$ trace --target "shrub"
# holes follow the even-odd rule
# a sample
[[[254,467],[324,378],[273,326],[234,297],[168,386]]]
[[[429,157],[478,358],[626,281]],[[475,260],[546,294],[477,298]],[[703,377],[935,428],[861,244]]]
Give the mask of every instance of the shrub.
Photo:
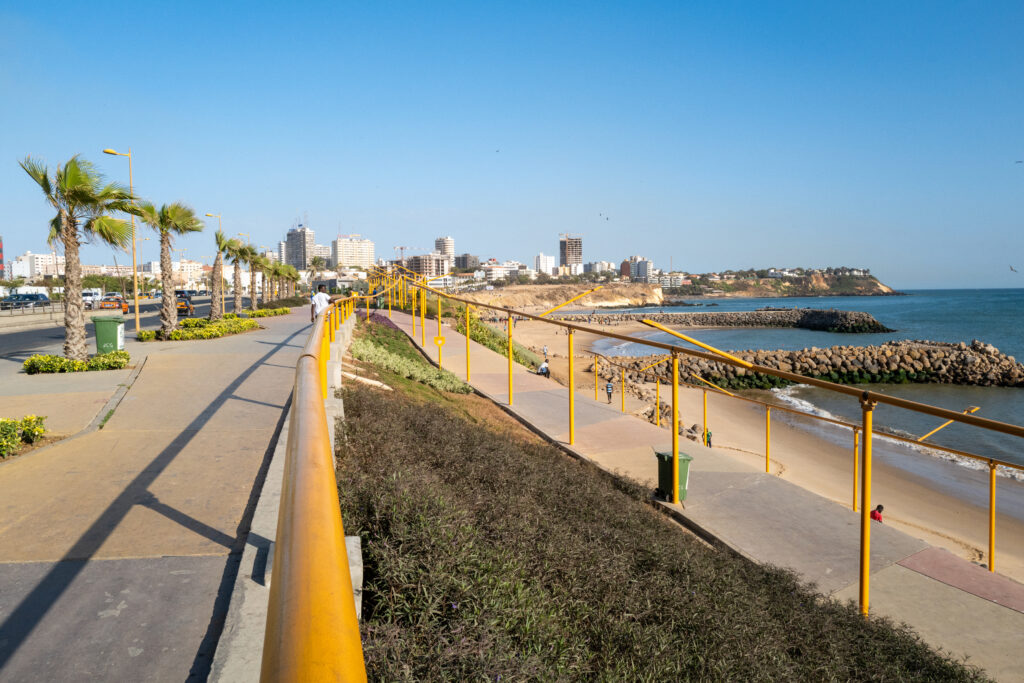
[[[298,296],[294,297],[283,298],[272,301],[259,303],[258,308],[262,310],[277,308],[284,306],[293,307],[300,307],[304,306],[308,308],[311,304],[309,296]]]
[[[156,338],[156,331],[148,330],[140,330],[136,336],[137,341],[144,342],[151,341]]]
[[[430,366],[425,361],[401,356],[365,338],[353,340],[351,347],[351,354],[356,359],[369,362],[377,367],[430,386],[439,391],[455,393],[469,393],[472,389],[450,372]]]
[[[115,351],[105,354],[98,354],[87,361],[73,360],[61,356],[45,354],[36,354],[28,358],[23,364],[23,368],[27,374],[54,373],[62,373],[117,369],[124,369],[130,360],[129,354],[124,351]]]
[[[44,416],[29,415],[20,420],[7,418],[0,418],[0,459],[6,458],[18,452],[24,444],[36,443],[45,435]]]
[[[232,313],[225,313],[222,317],[222,319],[228,319],[226,320],[236,319],[239,317],[236,313],[230,312]]]
[[[252,318],[259,318],[285,315],[290,313],[291,309],[287,307],[283,307],[279,308],[270,308],[253,311],[245,311],[240,314],[242,316]]]
[[[187,328],[177,329],[171,332],[168,338],[175,341],[180,340],[213,339],[258,328],[259,324],[254,320],[231,318],[214,322],[204,321],[208,324],[191,326]]]
[[[21,443],[19,432],[20,424],[18,420],[6,418],[0,418],[0,459],[6,458],[15,453],[19,450]]]
[[[200,328],[205,327],[212,322],[205,318],[187,318],[179,321],[179,327],[185,329]]]

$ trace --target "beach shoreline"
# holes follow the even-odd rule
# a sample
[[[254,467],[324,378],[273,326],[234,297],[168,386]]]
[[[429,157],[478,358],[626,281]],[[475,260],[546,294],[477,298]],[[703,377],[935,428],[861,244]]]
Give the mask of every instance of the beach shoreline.
[[[988,526],[987,489],[972,492],[971,499],[986,501],[982,506],[939,487],[926,477],[878,457],[873,460],[872,505],[885,504],[885,522],[935,546],[946,548],[961,557],[982,565],[988,562]],[[853,436],[845,447],[800,422],[813,419],[792,415],[780,420],[773,412],[771,435],[771,473],[837,503],[850,507],[853,499]],[[714,445],[736,459],[763,468],[765,443],[765,409],[761,406],[732,398],[712,389],[706,390],[680,385],[680,425],[702,427],[703,400],[706,392],[708,404],[708,426],[714,435]],[[1016,504],[1024,499],[1024,484],[1001,476],[998,483],[996,533],[996,567],[999,573],[1024,583],[1024,518],[1006,512],[1007,502],[1014,501],[1013,509],[1023,508]],[[547,345],[552,379],[567,385],[567,336],[556,326],[527,320],[518,322],[512,334],[517,341],[540,355]],[[602,337],[596,334],[575,332],[576,389],[591,392],[594,386],[592,347]],[[653,405],[653,400],[639,398],[654,391],[654,382],[627,382],[626,413],[637,414]],[[977,472],[947,461],[943,472],[968,486],[979,487]],[[634,335],[651,329],[639,322],[625,322],[609,326],[592,326],[619,334]],[[703,445],[683,437],[680,448],[699,452]],[[908,452],[906,457],[939,460],[923,453]],[[660,393],[663,406],[671,400],[664,384]],[[615,404],[620,403],[619,382],[615,381]]]

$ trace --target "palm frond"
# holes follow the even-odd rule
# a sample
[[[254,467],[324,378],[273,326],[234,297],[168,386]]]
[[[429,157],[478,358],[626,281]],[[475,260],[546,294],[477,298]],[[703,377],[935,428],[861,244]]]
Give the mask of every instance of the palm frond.
[[[42,162],[31,159],[31,157],[27,157],[23,160],[18,162],[22,169],[40,186],[44,193],[48,197],[52,196],[52,185],[47,167]]]
[[[104,243],[124,249],[130,244],[132,235],[130,224],[126,221],[108,216],[92,216],[82,224],[82,230],[88,238],[97,238]]]
[[[51,247],[58,243],[63,225],[62,215],[58,214],[49,222],[49,232],[47,238],[47,244]]]

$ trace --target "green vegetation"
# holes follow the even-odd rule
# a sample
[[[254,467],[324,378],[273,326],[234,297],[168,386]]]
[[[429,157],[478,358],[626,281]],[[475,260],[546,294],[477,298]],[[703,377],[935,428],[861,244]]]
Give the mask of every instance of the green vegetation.
[[[281,298],[268,302],[262,302],[258,304],[260,310],[264,310],[273,309],[281,307],[304,307],[308,310],[311,304],[309,297],[289,297],[287,298]]]
[[[930,650],[916,635],[881,618],[863,619],[853,605],[830,601],[799,582],[793,574],[708,548],[648,506],[649,490],[580,465],[518,427],[481,397],[463,396],[427,403],[407,395],[350,385],[344,392],[346,416],[339,424],[339,495],[347,532],[362,536],[365,577],[361,631],[370,680],[563,680],[668,681],[703,680],[978,680],[982,675]]]
[[[99,429],[103,429],[108,421],[111,419],[115,412],[115,409],[110,409],[105,415],[98,427]]]
[[[213,321],[203,318],[190,318],[181,320],[179,329],[173,330],[169,336],[165,336],[162,329],[154,331],[140,331],[136,337],[138,341],[167,340],[174,341],[185,340],[212,339],[248,331],[259,328],[259,324],[254,320],[240,318],[233,313],[229,313],[219,320]]]
[[[114,351],[104,354],[98,354],[86,360],[73,360],[62,356],[43,354],[34,354],[24,361],[23,368],[27,374],[54,373],[62,373],[122,369],[128,366],[131,356],[125,351]]]
[[[470,320],[470,336],[472,340],[502,355],[508,355],[508,342],[507,335],[498,331],[471,315]],[[516,362],[535,371],[542,361],[538,356],[521,345],[513,339],[513,359]],[[455,328],[461,334],[465,335],[465,320],[464,315],[455,315]]]
[[[42,439],[46,431],[44,423],[45,416],[28,415],[20,420],[7,418],[0,418],[0,460],[5,459],[19,452],[23,447],[37,442]]]
[[[271,317],[290,314],[291,313],[291,309],[287,307],[280,307],[278,308],[268,308],[251,311],[242,311],[240,315],[243,317],[254,318],[258,318]]]
[[[369,362],[379,371],[383,371],[399,377],[421,383],[442,392],[459,393],[471,393],[471,388],[450,372],[431,366],[414,347],[403,332],[380,322],[379,318],[375,317],[361,326],[361,333],[352,343],[350,349],[351,355],[358,360]]]

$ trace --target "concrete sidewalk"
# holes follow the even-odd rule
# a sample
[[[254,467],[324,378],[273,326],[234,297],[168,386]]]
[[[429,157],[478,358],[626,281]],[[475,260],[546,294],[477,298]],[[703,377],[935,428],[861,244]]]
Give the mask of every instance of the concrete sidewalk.
[[[693,457],[688,496],[684,507],[666,505],[689,526],[755,561],[789,568],[823,592],[841,600],[857,600],[859,581],[859,514],[740,461],[723,451],[681,438],[680,449]],[[871,537],[871,612],[910,624],[932,646],[941,648],[980,666],[999,681],[1024,680],[1017,649],[1024,640],[1024,586],[968,562],[891,527],[875,523]],[[624,413],[615,405],[595,402],[590,392],[576,390],[575,445],[568,446],[568,388],[536,375],[518,364],[514,365],[512,412],[566,449],[608,471],[656,486],[657,466],[652,449],[671,450],[671,432]],[[507,358],[471,342],[472,386],[497,402],[508,406]],[[465,338],[444,324],[443,366],[465,380]],[[421,330],[412,335],[411,316],[394,310],[392,320],[420,346]],[[425,353],[437,362],[436,321],[427,320]],[[589,365],[578,358],[579,371]]]
[[[258,490],[271,445],[281,425],[292,388],[295,364],[310,328],[304,311],[260,322],[267,329],[215,340],[152,345],[144,368],[104,428],[0,464],[0,681],[110,679],[130,681],[204,679],[226,610],[226,602],[246,536],[253,492]]]

